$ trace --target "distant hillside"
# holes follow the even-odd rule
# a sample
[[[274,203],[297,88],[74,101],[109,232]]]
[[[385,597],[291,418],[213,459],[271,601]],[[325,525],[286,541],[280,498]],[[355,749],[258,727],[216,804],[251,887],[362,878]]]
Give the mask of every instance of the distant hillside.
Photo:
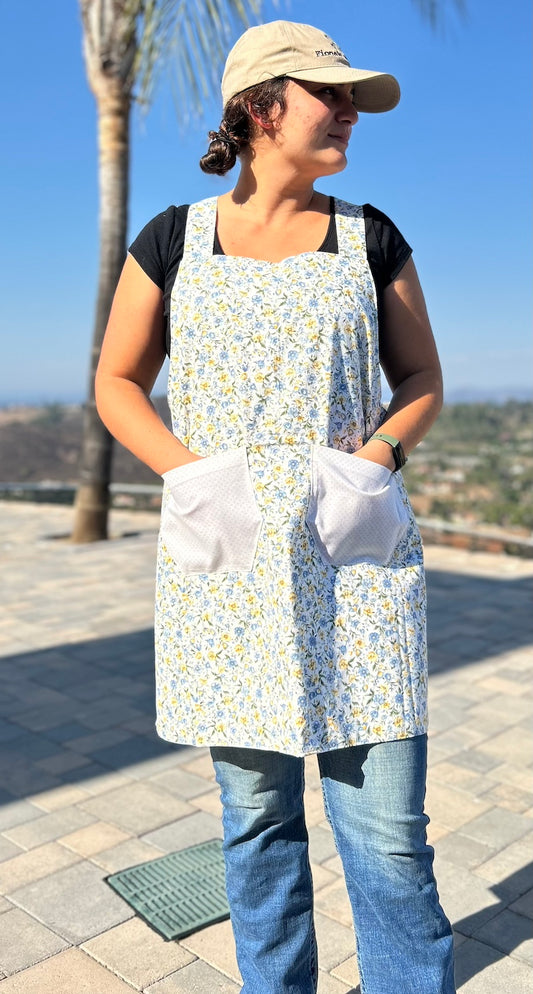
[[[533,404],[514,400],[504,404],[476,403],[448,404],[426,438],[410,456],[404,475],[416,513],[421,516],[476,526],[484,523],[529,535],[533,529]],[[0,483],[34,483],[49,481],[73,484],[77,482],[79,453],[82,429],[82,407],[53,404],[43,407],[24,407],[0,409]],[[113,482],[123,484],[157,483],[161,479],[116,443],[112,477]],[[153,400],[162,417],[168,423],[168,409],[164,397]]]
[[[65,405],[53,404],[42,407],[17,407],[0,410],[0,481],[29,483],[47,481],[77,483],[79,453],[81,444],[83,411],[81,405]],[[127,483],[157,483],[161,479],[120,445],[115,443],[112,477],[114,482]],[[165,422],[169,422],[168,409],[164,398],[155,398],[154,403]]]
[[[445,405],[441,415],[424,440],[410,456],[404,475],[415,511],[420,515],[475,526],[481,523],[520,531],[526,535],[533,531],[533,403],[513,400],[502,405],[483,403]]]

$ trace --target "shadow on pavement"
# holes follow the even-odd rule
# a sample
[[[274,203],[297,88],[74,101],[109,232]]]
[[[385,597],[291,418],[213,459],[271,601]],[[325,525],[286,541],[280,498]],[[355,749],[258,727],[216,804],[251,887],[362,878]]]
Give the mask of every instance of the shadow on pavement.
[[[476,941],[474,950],[471,943],[459,946],[456,957],[456,980],[458,987],[464,985],[473,977],[487,967],[513,953],[522,943],[531,940],[532,920],[519,912],[519,903],[516,911],[509,907],[510,902],[519,900],[533,885],[533,861],[490,888],[493,894],[499,898],[499,902],[466,917],[454,923],[454,931]]]
[[[152,629],[145,629],[133,633],[61,645],[52,648],[3,658],[0,674],[0,746],[0,804],[66,783],[81,783],[87,778],[126,767],[130,776],[143,776],[141,764],[168,754],[170,763],[180,747],[163,742],[154,731],[155,716]],[[533,640],[530,618],[531,577],[499,580],[431,569],[428,573],[430,672],[447,671],[526,646]]]
[[[533,626],[531,622],[531,600],[533,589],[533,577],[529,576],[516,579],[495,579],[429,569],[427,574],[428,596],[428,632],[430,672],[448,670],[522,648],[533,643]]]
[[[6,827],[19,805],[30,808],[25,798],[68,783],[83,785],[84,780],[121,770],[134,780],[150,775],[150,763],[173,765],[184,747],[164,743],[155,733],[153,631],[149,627],[132,633],[60,645],[48,649],[3,657],[0,673],[0,830]],[[442,673],[528,646],[533,639],[530,618],[531,578],[495,579],[429,569],[428,574],[430,671]],[[459,987],[525,941],[524,928],[531,927],[527,918],[510,910],[509,901],[519,899],[532,885],[532,865],[525,867],[491,889],[501,902],[454,923],[455,929],[470,940],[457,955]],[[349,994],[361,994],[358,986]]]
[[[0,803],[69,783],[82,783],[85,779],[127,767],[130,776],[143,775],[136,765],[169,754],[169,762],[180,748],[160,740],[154,730],[153,630],[147,629],[128,634],[57,646],[53,648],[3,658],[0,679],[2,702],[0,706]]]

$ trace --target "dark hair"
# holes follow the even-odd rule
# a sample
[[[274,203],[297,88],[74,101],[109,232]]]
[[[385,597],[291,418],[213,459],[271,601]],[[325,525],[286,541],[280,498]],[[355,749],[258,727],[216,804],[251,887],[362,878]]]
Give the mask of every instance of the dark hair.
[[[280,77],[257,84],[231,98],[226,105],[223,118],[217,132],[210,131],[208,136],[210,140],[208,151],[200,160],[200,167],[204,172],[222,175],[232,169],[240,152],[249,145],[257,133],[257,126],[250,113],[251,108],[258,116],[266,118],[274,106],[278,103],[281,117],[286,108],[285,93],[288,81],[288,77]]]

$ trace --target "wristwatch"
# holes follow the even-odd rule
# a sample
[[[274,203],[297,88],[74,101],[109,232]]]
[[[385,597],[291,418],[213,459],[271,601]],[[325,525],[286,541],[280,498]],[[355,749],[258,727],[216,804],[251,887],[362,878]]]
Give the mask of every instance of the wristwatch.
[[[394,472],[402,468],[406,464],[407,460],[401,442],[393,436],[380,432],[373,434],[370,440],[381,440],[391,445],[395,466]]]

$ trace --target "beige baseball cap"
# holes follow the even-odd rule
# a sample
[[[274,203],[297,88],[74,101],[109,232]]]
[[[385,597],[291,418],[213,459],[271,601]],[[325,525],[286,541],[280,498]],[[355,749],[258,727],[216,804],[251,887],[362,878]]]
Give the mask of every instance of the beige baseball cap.
[[[223,107],[235,95],[253,86],[270,79],[286,76],[296,80],[324,83],[355,83],[354,104],[359,111],[375,113],[391,110],[396,106],[400,98],[400,87],[394,76],[385,73],[352,68],[344,54],[330,37],[321,30],[306,24],[278,20],[250,28],[240,37],[228,55],[221,84]]]

